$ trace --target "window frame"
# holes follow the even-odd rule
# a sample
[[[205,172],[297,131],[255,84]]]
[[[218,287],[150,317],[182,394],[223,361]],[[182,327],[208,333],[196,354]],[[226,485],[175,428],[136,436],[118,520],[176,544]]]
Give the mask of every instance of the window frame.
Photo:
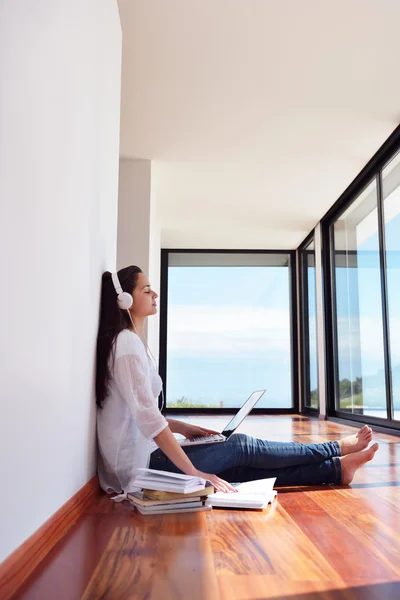
[[[301,373],[300,377],[301,383],[302,413],[312,416],[319,416],[320,412],[320,385],[318,381],[318,408],[314,408],[306,405],[306,399],[309,395],[310,383],[310,371],[307,367],[307,357],[309,357],[309,325],[308,302],[308,296],[309,292],[307,274],[308,265],[306,265],[306,250],[310,243],[314,242],[314,255],[315,253],[315,234],[313,229],[299,247],[299,313],[300,335],[299,347],[300,357]],[[320,358],[317,347],[317,363]]]
[[[165,248],[161,251],[160,286],[160,318],[159,341],[159,373],[163,382],[163,389],[167,390],[167,348],[168,326],[168,269],[169,255],[173,253],[210,254],[287,254],[290,258],[289,275],[290,319],[291,335],[291,356],[292,394],[293,406],[288,408],[254,408],[251,414],[264,414],[268,415],[285,414],[299,414],[299,392],[297,312],[296,308],[297,296],[296,250],[277,249],[271,250],[227,249],[197,249]],[[225,414],[233,414],[237,412],[237,408],[168,408],[166,399],[162,410],[163,414],[210,414],[214,415]],[[161,410],[161,399],[159,405]]]
[[[321,220],[321,224],[323,251],[322,255],[325,310],[325,350],[327,382],[327,415],[346,421],[362,422],[394,430],[400,430],[400,421],[393,420],[392,385],[390,363],[391,365],[387,284],[384,207],[382,188],[382,171],[400,150],[400,126],[398,126],[372,158]],[[336,304],[334,300],[335,282],[334,238],[333,226],[339,217],[347,210],[363,191],[374,179],[376,181],[379,249],[383,334],[387,418],[380,418],[362,414],[353,414],[338,410],[336,406],[336,398],[338,397],[337,326]]]

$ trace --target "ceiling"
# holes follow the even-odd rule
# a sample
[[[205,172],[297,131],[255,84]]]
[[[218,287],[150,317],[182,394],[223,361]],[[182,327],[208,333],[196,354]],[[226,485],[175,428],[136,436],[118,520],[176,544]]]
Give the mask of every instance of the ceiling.
[[[400,2],[395,0],[222,0],[119,0],[123,33],[122,101],[121,108],[121,157],[152,159],[152,190],[156,199],[162,234],[162,246],[172,248],[243,248],[292,249],[297,247],[400,122],[399,34]]]

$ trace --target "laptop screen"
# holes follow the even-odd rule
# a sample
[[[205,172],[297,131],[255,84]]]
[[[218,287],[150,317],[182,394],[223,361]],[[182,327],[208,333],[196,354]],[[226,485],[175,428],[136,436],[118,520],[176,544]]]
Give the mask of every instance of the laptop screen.
[[[265,390],[260,390],[252,393],[241,408],[224,429],[221,433],[227,438],[233,433],[243,420],[250,412],[265,392]]]

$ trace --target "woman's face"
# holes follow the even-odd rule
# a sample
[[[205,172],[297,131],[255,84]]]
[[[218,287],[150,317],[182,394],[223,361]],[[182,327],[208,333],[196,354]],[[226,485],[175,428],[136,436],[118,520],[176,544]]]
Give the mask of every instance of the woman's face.
[[[143,273],[139,273],[136,286],[133,293],[133,304],[130,310],[132,317],[143,318],[157,313],[157,306],[156,301],[158,294],[151,289],[151,285],[147,277]]]

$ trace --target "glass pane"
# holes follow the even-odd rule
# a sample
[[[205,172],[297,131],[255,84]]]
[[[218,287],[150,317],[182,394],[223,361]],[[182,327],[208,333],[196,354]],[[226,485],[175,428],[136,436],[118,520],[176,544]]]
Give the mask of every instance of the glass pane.
[[[304,324],[304,329],[303,333],[304,337],[305,371],[303,375],[305,383],[305,394],[304,403],[306,407],[318,409],[319,405],[318,374],[317,339],[316,314],[316,281],[314,240],[303,250],[303,259],[304,294],[305,305]]]
[[[400,152],[383,171],[383,186],[384,208],[387,278],[387,283],[390,350],[390,358],[392,381],[392,389],[394,416],[395,420],[400,420]]]
[[[166,407],[211,408],[235,408],[241,406],[252,391],[265,388],[267,391],[256,408],[287,408],[292,406],[290,267],[288,254],[245,255],[233,253],[228,255],[187,253],[185,258],[184,253],[169,253],[168,285],[167,350],[167,380]]]
[[[336,406],[337,410],[379,417],[387,418],[384,362],[382,308],[378,230],[376,183],[375,179],[358,197],[334,224],[334,247],[337,330],[337,389]]]

